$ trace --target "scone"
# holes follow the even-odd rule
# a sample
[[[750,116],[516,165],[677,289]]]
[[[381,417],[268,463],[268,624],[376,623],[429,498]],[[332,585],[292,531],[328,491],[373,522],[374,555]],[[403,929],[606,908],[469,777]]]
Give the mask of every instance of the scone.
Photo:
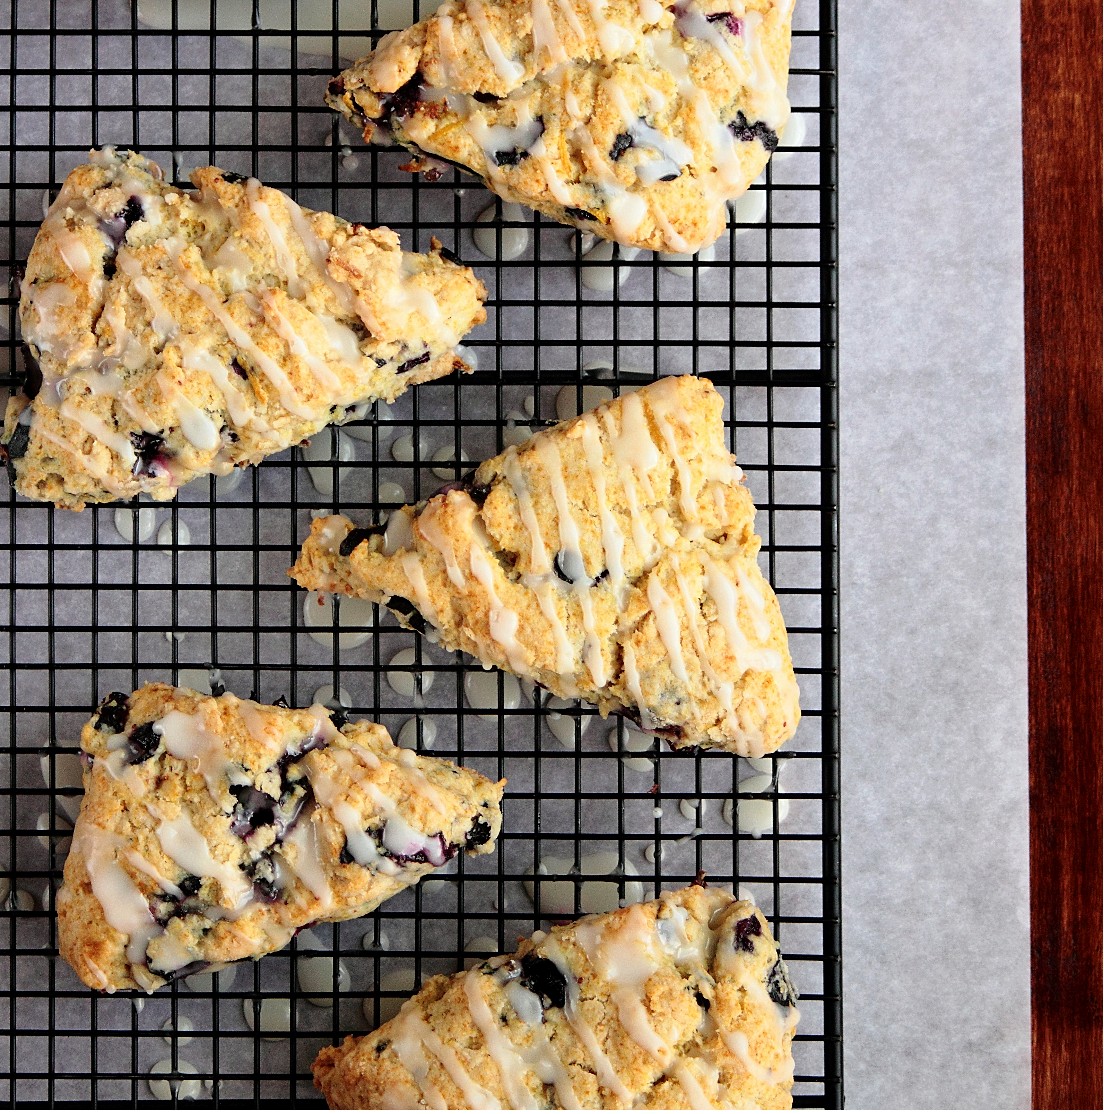
[[[57,900],[60,951],[86,985],[98,990],[141,989],[151,992],[180,976],[281,949],[302,928],[318,921],[340,921],[359,917],[463,851],[488,853],[500,829],[502,787],[467,769],[395,746],[382,726],[370,722],[347,723],[320,704],[307,709],[265,706],[227,694],[215,698],[163,684],[150,684],[130,695],[111,693],[82,733],[85,792]]]
[[[489,188],[506,200],[523,203],[561,222],[623,244],[669,252],[693,252],[714,241],[726,226],[726,203],[744,192],[763,170],[790,114],[786,95],[793,0],[446,0],[431,17],[382,39],[374,51],[331,82],[326,100],[364,130],[367,139],[395,140],[418,154],[455,163],[481,177]]]
[[[323,1048],[313,1064],[315,1082],[333,1109],[392,1108],[789,1109],[794,1071],[791,1044],[799,1017],[786,968],[764,918],[754,906],[720,890],[693,886],[650,901],[535,934],[512,957],[498,957],[463,974],[434,976],[395,1018],[367,1036],[348,1037],[340,1047]]]
[[[726,443],[721,397],[706,379],[671,376],[546,431],[484,463],[467,480],[450,485],[420,506],[398,509],[383,526],[358,529],[343,515],[316,519],[291,575],[308,590],[343,593],[384,603],[410,628],[434,627],[440,643],[527,678],[562,696],[595,702],[603,714],[621,711],[675,746],[716,747],[755,757],[776,749],[795,732],[800,716],[799,696],[778,601],[756,563],[761,540],[754,532],[755,507]]]
[[[437,245],[429,255],[402,252],[397,234],[301,208],[285,194],[210,166],[193,172],[194,193],[166,185],[158,166],[136,154],[105,147],[69,175],[35,239],[21,289],[20,322],[34,371],[25,391],[9,401],[3,435],[9,472],[19,493],[70,508],[145,494],[165,500],[195,476],[253,464],[347,418],[351,407],[380,398],[391,400],[411,385],[465,369],[452,350],[463,335],[485,319],[483,284]]]

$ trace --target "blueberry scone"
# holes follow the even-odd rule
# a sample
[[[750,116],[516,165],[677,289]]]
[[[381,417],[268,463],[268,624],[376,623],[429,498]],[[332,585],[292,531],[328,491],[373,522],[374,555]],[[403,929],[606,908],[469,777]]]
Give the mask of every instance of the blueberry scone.
[[[751,904],[722,891],[693,886],[651,901],[534,934],[512,957],[498,957],[457,976],[435,975],[395,1018],[373,1033],[321,1050],[313,1065],[315,1080],[332,1109],[612,1108],[691,1109],[714,1108],[789,1109],[794,1072],[791,1044],[799,1017],[795,991],[763,915]]]
[[[794,735],[800,716],[798,692],[778,600],[758,568],[754,504],[726,444],[721,397],[708,381],[691,377],[666,377],[514,446],[419,506],[399,509],[381,526],[358,528],[343,515],[316,519],[291,575],[308,590],[355,595],[385,604],[411,629],[434,628],[441,644],[530,679],[560,696],[596,703],[603,714],[621,711],[675,746],[711,746],[760,757]]]
[[[422,757],[394,745],[382,725],[366,722],[349,723],[319,704],[308,709],[265,706],[227,694],[215,698],[163,684],[150,684],[130,695],[111,693],[82,733],[85,792],[57,900],[60,951],[84,983],[99,990],[142,989],[149,992],[186,974],[279,950],[307,924],[359,917],[463,851],[489,852],[500,830],[502,786],[444,760]]]
[[[790,113],[786,95],[793,0],[446,0],[431,17],[382,39],[374,51],[329,83],[328,102],[365,130],[366,139],[395,140],[418,155],[447,160],[479,176],[502,198],[530,206],[556,220],[620,243],[670,252],[691,252],[713,242],[725,227],[727,202],[743,193],[764,169]]]
[[[429,255],[402,252],[397,234],[302,208],[281,192],[210,166],[193,172],[193,193],[165,184],[159,166],[133,153],[104,148],[68,176],[32,246],[21,291],[20,322],[35,372],[23,393],[9,401],[2,440],[13,483],[22,494],[71,508],[138,495],[167,499],[195,476],[245,466],[304,440],[366,401],[394,398],[410,385],[466,369],[452,351],[463,335],[486,318],[480,280],[436,245]]]

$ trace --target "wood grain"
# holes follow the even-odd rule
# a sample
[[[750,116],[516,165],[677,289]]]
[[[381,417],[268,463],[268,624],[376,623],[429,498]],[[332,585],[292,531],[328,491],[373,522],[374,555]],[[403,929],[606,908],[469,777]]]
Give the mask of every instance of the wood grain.
[[[1030,838],[1032,908],[1032,1083],[1034,1108],[1102,1108],[1101,952],[1102,887],[1101,768],[1101,488],[1102,310],[1101,275],[1101,6],[1099,0],[1022,0],[1026,391]]]

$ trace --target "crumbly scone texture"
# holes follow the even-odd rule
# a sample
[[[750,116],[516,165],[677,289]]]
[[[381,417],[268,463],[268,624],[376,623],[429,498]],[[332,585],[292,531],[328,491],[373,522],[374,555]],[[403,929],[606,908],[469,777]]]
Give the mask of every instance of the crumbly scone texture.
[[[307,709],[266,706],[228,694],[213,697],[163,684],[149,684],[131,695],[111,693],[82,732],[85,792],[56,903],[60,952],[84,983],[98,990],[154,989],[197,970],[264,955],[284,947],[298,930],[317,921],[342,921],[363,915],[462,851],[488,853],[500,831],[502,786],[445,760],[423,757],[395,745],[382,726],[368,722],[347,723],[320,704]]]
[[[330,83],[327,101],[364,130],[366,138],[394,139],[415,152],[450,161],[480,176],[500,197],[530,206],[558,221],[623,244],[669,252],[693,252],[717,239],[726,224],[726,202],[742,194],[764,169],[790,114],[786,96],[793,0],[446,0],[431,17],[382,39],[376,49]]]
[[[386,604],[413,629],[435,628],[441,644],[535,681],[563,698],[585,698],[604,712],[623,712],[673,745],[718,747],[753,757],[775,750],[794,734],[800,717],[799,696],[778,601],[756,563],[761,539],[754,533],[754,504],[726,444],[721,397],[708,381],[687,376],[661,379],[506,450],[419,507],[399,509],[383,527],[357,528],[343,515],[316,519],[291,574],[306,589],[358,596]]]
[[[348,1037],[340,1047],[323,1048],[313,1064],[314,1079],[332,1109],[409,1108],[790,1109],[794,1067],[791,1046],[799,1016],[786,968],[763,915],[751,904],[722,891],[695,886],[643,903],[534,934],[512,957],[498,957],[467,972],[433,977],[396,1017],[368,1036]]]
[[[11,479],[19,493],[70,508],[146,494],[164,500],[198,475],[251,465],[351,416],[354,408],[381,398],[390,401],[411,385],[466,368],[452,351],[463,335],[485,320],[485,289],[473,272],[442,253],[439,244],[427,255],[401,251],[398,234],[301,208],[286,194],[209,166],[192,172],[193,192],[166,185],[158,165],[134,153],[105,148],[69,174],[35,239],[21,288],[20,321],[31,370],[26,388],[9,401],[2,440]]]

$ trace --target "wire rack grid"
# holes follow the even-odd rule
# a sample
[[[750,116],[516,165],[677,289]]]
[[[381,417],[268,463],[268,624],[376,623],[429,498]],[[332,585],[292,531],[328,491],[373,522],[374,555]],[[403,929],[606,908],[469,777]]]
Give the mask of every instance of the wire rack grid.
[[[791,85],[796,125],[711,254],[678,261],[643,253],[602,262],[574,232],[527,213],[503,212],[483,188],[451,171],[435,182],[410,176],[401,151],[365,147],[321,104],[325,81],[367,42],[423,13],[404,0],[172,0],[0,1],[1,264],[7,276],[0,382],[19,383],[18,273],[50,197],[91,146],[116,143],[155,157],[177,181],[209,161],[288,190],[302,203],[399,230],[406,247],[425,251],[433,234],[474,267],[489,287],[488,320],[466,344],[475,374],[426,385],[240,477],[195,482],[171,505],[138,503],[65,513],[0,492],[0,576],[6,576],[0,700],[0,1101],[57,1105],[191,1103],[237,1106],[318,1103],[308,1071],[317,1048],[388,1017],[425,977],[504,950],[549,921],[685,885],[703,870],[712,883],[747,887],[772,921],[802,995],[795,1105],[842,1105],[836,630],[835,13],[831,0],[797,0]],[[505,445],[619,389],[673,371],[708,375],[725,397],[728,429],[758,506],[764,566],[780,597],[802,689],[803,725],[761,776],[731,755],[666,751],[584,707],[547,705],[540,694],[404,632],[376,609],[305,599],[284,574],[314,512],[339,508],[362,522],[424,495]],[[498,849],[406,892],[361,921],[318,928],[264,961],[186,980],[149,998],[88,992],[58,958],[51,907],[80,795],[79,727],[102,695],[158,679],[304,704],[331,695],[419,747],[509,780]],[[738,832],[741,806],[767,801],[762,834]]]

